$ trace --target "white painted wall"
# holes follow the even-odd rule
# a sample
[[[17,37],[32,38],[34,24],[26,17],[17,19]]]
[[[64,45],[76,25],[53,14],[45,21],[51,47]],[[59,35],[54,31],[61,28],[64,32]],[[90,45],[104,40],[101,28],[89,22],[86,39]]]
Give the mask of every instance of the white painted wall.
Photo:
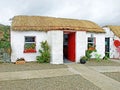
[[[94,54],[96,54],[96,53],[101,55],[101,57],[102,59],[105,55],[105,33],[88,33],[87,34],[86,40],[88,37],[91,37],[91,34],[93,34],[93,37],[96,37],[96,48],[97,52],[92,55],[92,58],[95,58]]]
[[[84,31],[77,31],[76,34],[76,63],[79,62],[80,62],[80,58],[83,56],[85,56],[85,51],[87,48],[87,43],[86,32]]]
[[[40,55],[39,54],[38,50],[40,49],[40,42],[45,41],[43,40],[47,40],[47,33],[46,32],[34,31],[12,31],[11,29],[11,48],[12,46],[11,60],[13,62],[15,62],[17,58],[21,58],[21,57],[25,58],[26,61],[35,61],[36,60],[36,56]],[[25,43],[24,38],[26,36],[36,36],[36,48],[37,52],[35,53],[23,53],[24,49],[24,41]]]
[[[103,28],[105,31],[106,32],[105,37],[109,37],[110,39],[110,58],[120,58],[119,56],[119,52],[117,52],[117,50],[115,49],[117,49],[114,45],[114,40],[119,40],[120,42],[120,38],[119,38],[116,36],[115,35],[110,29],[109,27],[103,27]]]
[[[36,60],[36,56],[40,55],[39,54],[38,50],[40,49],[40,42],[47,40],[50,46],[51,52],[51,59],[50,63],[55,64],[63,64],[63,31],[56,30],[52,31],[48,31],[46,34],[46,32],[34,31],[12,31],[11,29],[11,48],[12,46],[11,61],[14,62],[15,62],[17,58],[21,58],[21,57],[25,58],[26,61],[34,61]],[[90,37],[91,35],[91,33],[87,33],[84,31],[77,31],[76,34],[76,62],[79,62],[80,58],[81,57],[85,55],[85,51],[87,50],[87,37]],[[35,53],[26,53],[22,52],[24,51],[24,37],[27,36],[36,36],[36,48],[37,52]],[[100,34],[93,33],[96,38],[96,48],[99,54],[103,55],[102,56],[103,58],[105,51],[105,34],[100,33]]]
[[[59,31],[55,30],[56,31],[48,31],[48,43],[50,44],[51,50],[51,56],[52,54],[51,58],[51,62],[49,63],[54,64],[63,64],[63,31]]]

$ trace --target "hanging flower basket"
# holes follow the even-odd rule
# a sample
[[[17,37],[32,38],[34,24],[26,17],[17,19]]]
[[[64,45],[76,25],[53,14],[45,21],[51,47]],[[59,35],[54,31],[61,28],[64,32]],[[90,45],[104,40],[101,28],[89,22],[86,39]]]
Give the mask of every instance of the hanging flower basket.
[[[118,40],[114,40],[114,43],[115,47],[119,47],[120,45],[120,41]]]

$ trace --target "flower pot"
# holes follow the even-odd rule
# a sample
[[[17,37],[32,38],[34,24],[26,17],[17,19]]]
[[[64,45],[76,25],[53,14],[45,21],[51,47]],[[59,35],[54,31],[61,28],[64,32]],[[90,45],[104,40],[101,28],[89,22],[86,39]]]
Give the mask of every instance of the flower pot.
[[[25,61],[16,61],[15,64],[25,64]]]
[[[86,62],[86,60],[82,59],[80,59],[80,63],[83,64],[87,63]]]

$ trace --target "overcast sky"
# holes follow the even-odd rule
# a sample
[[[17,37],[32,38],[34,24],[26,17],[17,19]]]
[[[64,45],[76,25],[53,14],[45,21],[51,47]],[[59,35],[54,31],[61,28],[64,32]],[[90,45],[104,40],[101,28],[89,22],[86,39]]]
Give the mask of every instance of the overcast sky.
[[[120,0],[1,0],[0,5],[0,23],[5,24],[10,24],[10,23],[9,19],[15,16],[16,15],[32,15],[47,16],[58,17],[65,18],[69,18],[86,20],[90,20],[102,26],[107,25],[120,25]]]

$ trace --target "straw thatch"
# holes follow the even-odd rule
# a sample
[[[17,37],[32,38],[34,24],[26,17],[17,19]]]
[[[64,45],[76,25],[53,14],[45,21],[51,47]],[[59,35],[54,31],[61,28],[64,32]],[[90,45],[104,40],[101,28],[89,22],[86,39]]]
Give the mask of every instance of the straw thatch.
[[[12,21],[12,30],[26,31],[35,30],[41,31],[56,30],[81,30],[91,32],[100,32],[100,33],[104,32],[104,30],[96,24],[90,21],[84,20],[69,19],[61,18],[48,17],[40,16],[15,16]]]
[[[106,27],[109,27],[112,32],[118,37],[120,38],[120,26],[116,26],[115,26],[110,25]]]

